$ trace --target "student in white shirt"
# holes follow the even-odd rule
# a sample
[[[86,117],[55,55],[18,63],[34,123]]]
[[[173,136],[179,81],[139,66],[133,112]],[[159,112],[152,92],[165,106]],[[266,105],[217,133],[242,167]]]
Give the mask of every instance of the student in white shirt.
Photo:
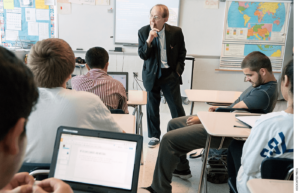
[[[73,193],[73,192],[69,185],[57,179],[51,178],[39,182],[35,182],[34,178],[25,172],[15,174],[20,168],[24,157],[27,140],[26,133],[26,125],[27,119],[31,112],[33,107],[37,102],[39,94],[34,81],[32,72],[11,52],[0,46],[0,115],[0,164],[0,192],[3,193],[44,193],[48,192],[59,193]]]
[[[238,192],[245,193],[250,193],[250,192],[247,186],[247,181],[254,178],[261,178],[261,164],[263,160],[269,157],[276,157],[293,159],[294,155],[294,140],[293,142],[294,134],[294,128],[293,124],[294,120],[294,88],[293,65],[293,59],[283,69],[281,80],[281,88],[282,94],[288,105],[285,111],[269,113],[270,114],[263,115],[257,120],[254,127],[252,128],[251,133],[244,145],[241,160],[241,166],[238,172],[238,175],[236,179],[237,188]]]
[[[25,162],[36,163],[50,163],[52,157],[54,144],[57,128],[60,126],[67,126],[91,129],[96,129],[117,132],[123,132],[113,119],[110,112],[103,103],[98,96],[92,93],[81,91],[70,90],[66,89],[66,82],[70,79],[75,67],[75,58],[72,50],[68,43],[60,39],[50,38],[36,43],[32,48],[29,54],[28,62],[28,66],[32,71],[34,75],[35,81],[38,87],[40,97],[36,106],[36,110],[31,113],[27,126],[28,145],[26,151]]]

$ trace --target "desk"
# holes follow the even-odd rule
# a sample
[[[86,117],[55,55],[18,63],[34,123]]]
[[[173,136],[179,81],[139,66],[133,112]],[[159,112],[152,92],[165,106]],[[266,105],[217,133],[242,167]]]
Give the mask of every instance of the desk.
[[[247,182],[247,185],[251,193],[264,193],[268,192],[275,193],[293,193],[293,181],[278,180],[262,179],[252,179]]]
[[[191,102],[191,106],[190,115],[194,114],[193,113],[194,106],[194,102],[198,102],[217,103],[221,103],[220,106],[227,106],[231,104],[240,96],[242,92],[236,91],[228,91],[208,90],[203,90],[187,89],[185,91],[188,98]]]
[[[224,137],[248,137],[250,134],[251,129],[232,127],[235,125],[242,125],[236,121],[235,116],[236,113],[232,113],[210,112],[198,112],[198,116],[208,134],[207,137],[205,149],[203,156],[203,160],[202,167],[200,175],[200,180],[199,184],[198,193],[200,193],[201,192],[203,177],[205,178],[205,183],[206,181],[206,173],[205,171],[209,149],[210,148],[211,136]],[[207,192],[207,186],[205,186],[205,192]],[[250,114],[248,115],[254,115],[252,114],[248,113]],[[246,112],[245,115],[247,114]]]
[[[136,131],[135,133],[140,135],[143,136],[142,123],[142,119],[143,115],[142,110],[142,105],[146,105],[147,103],[147,92],[145,91],[133,90],[129,90],[128,93],[128,99],[127,103],[129,107],[130,106],[134,107],[133,115],[137,116],[136,117]],[[142,151],[142,155],[141,164],[143,165],[144,162],[143,157],[143,153]]]
[[[112,116],[115,122],[119,125],[121,129],[125,131],[127,133],[135,134],[135,117],[134,115],[124,114],[112,114]]]

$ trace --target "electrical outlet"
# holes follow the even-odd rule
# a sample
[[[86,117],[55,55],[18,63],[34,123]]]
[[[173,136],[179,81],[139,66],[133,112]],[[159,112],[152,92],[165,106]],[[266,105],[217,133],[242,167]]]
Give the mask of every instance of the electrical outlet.
[[[133,72],[134,77],[138,77],[138,72]]]

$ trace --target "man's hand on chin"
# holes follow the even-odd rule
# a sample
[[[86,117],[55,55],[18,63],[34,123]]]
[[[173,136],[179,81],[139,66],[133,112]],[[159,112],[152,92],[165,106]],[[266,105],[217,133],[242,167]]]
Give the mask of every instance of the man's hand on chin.
[[[34,183],[34,178],[31,176],[26,172],[21,172],[23,173],[18,173],[14,175],[14,176],[11,180],[9,184],[7,184],[1,191],[0,189],[0,193],[31,193],[33,189],[32,188],[32,187]]]

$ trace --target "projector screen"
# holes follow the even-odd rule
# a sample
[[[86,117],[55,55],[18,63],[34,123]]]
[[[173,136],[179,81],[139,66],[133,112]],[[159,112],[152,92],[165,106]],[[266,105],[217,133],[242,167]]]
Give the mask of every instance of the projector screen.
[[[149,24],[150,20],[150,10],[154,5],[158,4],[162,4],[166,5],[169,9],[169,19],[167,23],[174,26],[178,26],[179,22],[179,12],[180,0],[115,0],[115,12],[114,10],[115,18],[114,40],[116,44],[127,44],[138,45],[138,30],[144,26]]]

